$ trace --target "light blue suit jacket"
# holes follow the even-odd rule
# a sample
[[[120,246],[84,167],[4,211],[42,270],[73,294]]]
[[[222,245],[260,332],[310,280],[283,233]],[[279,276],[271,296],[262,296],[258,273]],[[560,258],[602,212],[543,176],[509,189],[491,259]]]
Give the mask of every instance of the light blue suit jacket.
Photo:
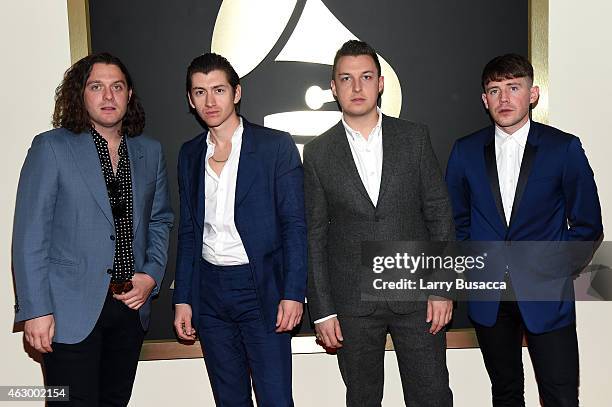
[[[22,321],[53,313],[55,321],[54,343],[79,343],[91,332],[102,310],[111,277],[107,271],[113,267],[115,244],[115,228],[107,191],[95,145],[90,133],[75,134],[62,128],[40,134],[33,140],[21,172],[17,195],[13,233],[13,265],[16,289],[15,322]],[[169,234],[173,221],[167,185],[166,167],[160,143],[144,136],[127,138],[132,180],[135,271],[147,273],[155,280],[156,286],[151,295],[155,295],[159,289],[166,267]],[[140,317],[143,328],[147,330],[150,313],[150,299],[140,308]]]

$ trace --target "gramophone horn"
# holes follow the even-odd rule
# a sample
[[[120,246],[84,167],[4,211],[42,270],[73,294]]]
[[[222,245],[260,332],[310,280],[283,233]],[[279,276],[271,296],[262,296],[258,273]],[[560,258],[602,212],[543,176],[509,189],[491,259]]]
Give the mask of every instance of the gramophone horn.
[[[298,0],[224,0],[218,13],[213,33],[211,45],[211,51],[222,55],[230,61],[240,77],[247,75],[265,58],[280,37],[288,22]]]

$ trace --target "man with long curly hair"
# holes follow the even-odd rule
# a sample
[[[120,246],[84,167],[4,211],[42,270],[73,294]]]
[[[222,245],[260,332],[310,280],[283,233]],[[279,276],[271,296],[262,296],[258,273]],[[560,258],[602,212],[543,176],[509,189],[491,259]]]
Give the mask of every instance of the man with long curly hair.
[[[159,289],[166,265],[169,234],[173,221],[168,192],[165,163],[160,144],[156,141],[141,135],[145,122],[144,112],[135,92],[130,75],[121,61],[108,53],[86,56],[68,69],[56,91],[53,129],[35,137],[22,168],[17,195],[13,237],[13,262],[17,298],[15,322],[24,321],[25,340],[43,355],[46,385],[69,386],[70,406],[125,406],[129,402],[141,346],[149,320],[151,298]]]

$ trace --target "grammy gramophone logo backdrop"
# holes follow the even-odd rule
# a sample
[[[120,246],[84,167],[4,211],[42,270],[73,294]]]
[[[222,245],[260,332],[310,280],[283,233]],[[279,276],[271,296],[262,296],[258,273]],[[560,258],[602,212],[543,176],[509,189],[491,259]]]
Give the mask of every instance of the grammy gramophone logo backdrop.
[[[454,140],[488,124],[489,120],[480,102],[480,73],[485,63],[493,56],[508,52],[528,53],[528,0],[493,2],[489,0],[472,0],[468,2],[381,0],[185,0],[171,2],[163,0],[105,0],[89,2],[92,51],[108,51],[119,56],[130,69],[147,115],[146,133],[162,141],[167,160],[169,179],[176,180],[176,161],[180,145],[203,130],[188,112],[185,89],[185,68],[195,56],[211,50],[227,56],[240,74],[243,92],[240,112],[252,122],[289,131],[299,145],[329,128],[339,120],[340,114],[330,92],[331,66],[335,52],[345,40],[357,38],[368,42],[378,51],[386,84],[380,106],[385,114],[425,123],[429,126],[433,146],[443,169]],[[148,335],[149,339],[175,338],[172,331],[171,286],[174,279],[176,227],[170,245],[168,268],[159,299],[154,302],[154,320]],[[174,209],[178,210],[178,193],[176,183],[170,182]]]
[[[258,1],[242,0],[224,0],[218,13],[212,37],[211,50],[226,56],[235,67],[240,76],[244,77],[254,70],[259,68],[260,63],[266,58],[285,30],[294,12],[299,17],[294,27],[287,30],[290,34],[272,60],[282,69],[290,70],[293,63],[316,65],[312,69],[311,83],[293,89],[297,94],[296,103],[301,98],[302,104],[301,110],[283,111],[264,115],[264,125],[290,132],[293,136],[316,136],[328,129],[340,120],[340,114],[336,109],[333,96],[329,86],[330,70],[336,50],[346,41],[358,38],[334,16],[321,0],[307,0],[301,10],[296,10],[297,0],[262,0]],[[384,113],[396,117],[400,115],[402,95],[400,83],[396,73],[383,56],[379,55],[385,82],[385,90],[381,100],[381,108]],[[263,25],[252,23],[259,20],[267,22]],[[323,67],[322,78],[319,71]]]

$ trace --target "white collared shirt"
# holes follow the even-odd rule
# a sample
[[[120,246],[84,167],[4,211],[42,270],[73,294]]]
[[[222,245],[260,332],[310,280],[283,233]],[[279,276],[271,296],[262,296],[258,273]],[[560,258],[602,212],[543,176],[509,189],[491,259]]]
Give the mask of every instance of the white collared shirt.
[[[380,189],[383,157],[382,138],[382,112],[377,107],[378,121],[376,125],[371,131],[367,139],[359,132],[352,129],[342,117],[342,123],[344,127],[354,162],[362,182],[374,206],[376,206]]]
[[[511,135],[508,134],[496,126],[495,131],[495,147],[498,177],[504,212],[508,226],[509,224],[517,185],[524,151],[530,127],[529,119],[523,126]]]
[[[382,139],[382,111],[377,107],[378,121],[376,125],[369,134],[367,140],[362,136],[360,132],[353,130],[342,117],[342,121],[350,147],[354,162],[362,182],[374,206],[377,205],[381,181],[383,156]],[[332,318],[337,317],[337,314],[332,314],[314,321],[315,324],[323,322]]]
[[[249,260],[240,236],[235,226],[234,217],[235,196],[238,167],[242,142],[243,128],[242,118],[240,118],[240,124],[235,131],[231,139],[232,146],[230,155],[219,177],[210,166],[209,159],[215,153],[215,144],[211,141],[209,132],[206,139],[207,149],[205,160],[205,207],[203,236],[202,257],[210,263],[221,266],[249,264]]]

